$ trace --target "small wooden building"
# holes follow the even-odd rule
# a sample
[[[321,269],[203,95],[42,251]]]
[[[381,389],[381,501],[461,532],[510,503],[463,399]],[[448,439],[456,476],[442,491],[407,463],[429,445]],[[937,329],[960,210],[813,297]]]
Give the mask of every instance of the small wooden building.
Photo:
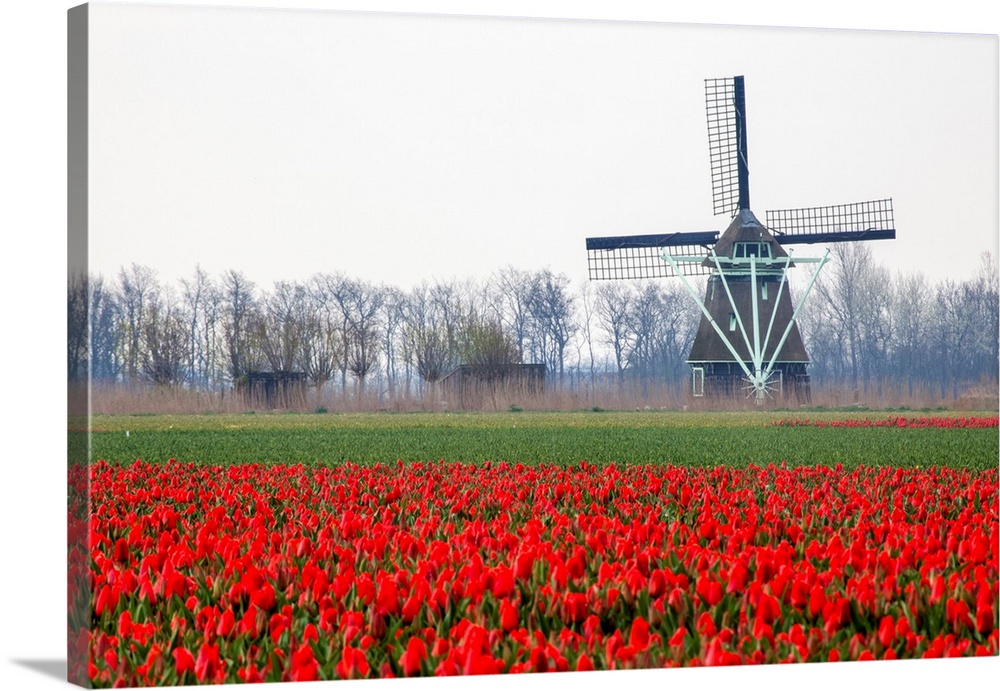
[[[284,371],[273,371],[269,372],[252,372],[237,380],[236,388],[250,406],[269,409],[282,408],[299,408],[305,405],[307,377],[304,372]]]
[[[440,380],[439,387],[440,394],[449,408],[466,410],[497,409],[523,403],[528,400],[545,394],[546,364],[510,364],[497,367],[490,367],[488,371],[471,365],[458,365]]]

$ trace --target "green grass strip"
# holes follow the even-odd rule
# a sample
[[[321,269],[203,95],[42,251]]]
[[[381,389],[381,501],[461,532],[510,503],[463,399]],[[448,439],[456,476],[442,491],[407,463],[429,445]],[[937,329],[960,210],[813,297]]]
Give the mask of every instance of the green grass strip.
[[[250,463],[334,464],[349,461],[364,464],[410,461],[506,462],[571,464],[584,460],[593,463],[664,463],[695,466],[802,465],[950,466],[980,469],[997,468],[998,429],[790,428],[766,426],[769,421],[789,416],[770,413],[508,413],[500,414],[460,414],[153,416],[96,417],[92,442],[93,458],[124,464],[139,458],[150,462],[178,461],[217,464]],[[843,412],[825,419],[845,419]]]

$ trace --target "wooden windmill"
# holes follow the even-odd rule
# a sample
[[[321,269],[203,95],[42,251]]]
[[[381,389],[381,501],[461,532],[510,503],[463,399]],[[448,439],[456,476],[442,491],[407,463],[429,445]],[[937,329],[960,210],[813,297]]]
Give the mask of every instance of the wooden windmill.
[[[862,241],[895,238],[891,198],[836,206],[767,211],[765,225],[750,211],[744,78],[740,76],[705,80],[714,213],[729,215],[733,220],[721,234],[717,231],[588,238],[586,242],[590,280],[638,279],[678,277],[701,308],[702,317],[688,358],[692,376],[692,393],[696,396],[730,396],[743,394],[761,404],[771,396],[791,394],[800,400],[809,400],[809,380],[806,368],[809,361],[796,319],[823,266],[829,261],[829,249],[820,257],[793,257],[788,245]],[[809,282],[794,305],[787,281],[787,270],[797,265],[812,265]],[[706,291],[703,299],[688,280],[692,275],[708,275]]]

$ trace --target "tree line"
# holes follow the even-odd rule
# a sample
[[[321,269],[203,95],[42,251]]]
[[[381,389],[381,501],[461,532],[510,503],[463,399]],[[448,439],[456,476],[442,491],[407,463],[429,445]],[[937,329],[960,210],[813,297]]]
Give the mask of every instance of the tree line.
[[[95,382],[218,391],[229,389],[255,372],[303,373],[318,403],[339,398],[387,402],[434,398],[436,384],[455,366],[468,363],[484,368],[506,363],[545,363],[548,390],[588,394],[628,391],[642,399],[682,399],[691,382],[686,360],[702,313],[678,281],[588,282],[574,286],[566,276],[544,269],[530,271],[508,267],[485,279],[424,282],[407,290],[338,274],[318,274],[301,281],[279,281],[266,290],[235,269],[214,277],[200,268],[174,285],[162,282],[151,268],[132,264],[111,277],[95,275],[70,281],[68,297],[68,370],[71,378],[92,377]],[[865,244],[838,246],[834,264],[822,275],[799,322],[811,359],[813,387],[844,386],[881,395],[884,387],[935,388],[942,397],[956,397],[971,383],[997,379],[997,261],[987,253],[976,276],[933,284],[919,274],[893,274],[874,262]]]
[[[832,265],[823,274],[799,322],[812,362],[809,369],[814,386],[845,385],[865,395],[881,396],[888,386],[910,395],[920,388],[934,390],[942,400],[958,398],[963,390],[980,383],[995,391],[998,373],[998,276],[997,257],[983,252],[977,272],[963,279],[950,278],[933,284],[920,272],[893,272],[873,260],[868,244],[850,242],[837,248]]]

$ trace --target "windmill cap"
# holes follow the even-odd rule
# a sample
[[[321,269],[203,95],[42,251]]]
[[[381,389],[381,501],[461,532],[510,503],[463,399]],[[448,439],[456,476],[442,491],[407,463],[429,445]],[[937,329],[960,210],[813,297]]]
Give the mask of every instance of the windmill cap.
[[[750,209],[740,209],[734,217],[731,223],[718,239],[714,246],[715,252],[718,257],[732,257],[734,245],[739,242],[769,242],[771,247],[771,258],[784,258],[789,256],[774,236],[756,217]],[[703,262],[703,266],[711,268],[715,266],[714,262],[710,256]]]

